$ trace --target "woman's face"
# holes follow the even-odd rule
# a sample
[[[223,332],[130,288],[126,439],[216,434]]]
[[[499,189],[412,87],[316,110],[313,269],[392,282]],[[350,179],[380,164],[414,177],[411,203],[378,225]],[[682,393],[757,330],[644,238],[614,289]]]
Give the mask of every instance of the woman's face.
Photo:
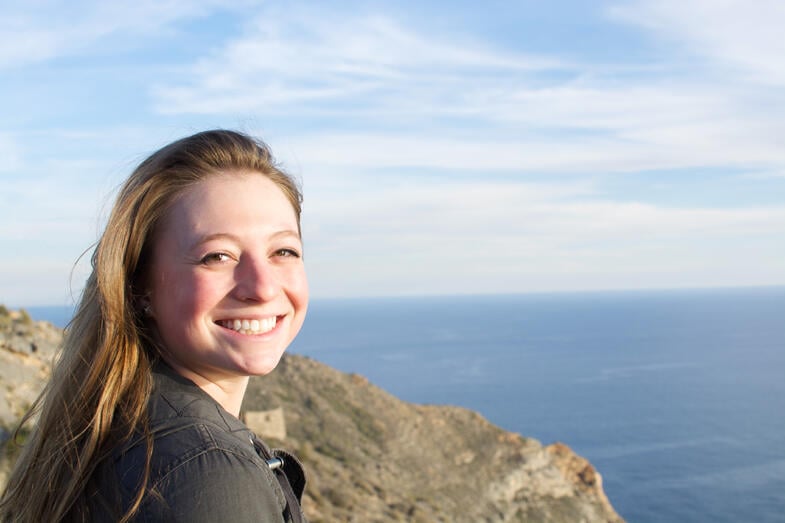
[[[274,182],[259,173],[222,173],[208,178],[182,193],[161,221],[152,245],[152,262],[147,280],[152,315],[164,347],[164,358],[185,377],[197,376],[212,382],[233,377],[267,374],[275,368],[283,353],[300,329],[306,313],[308,292],[296,217],[290,202]]]

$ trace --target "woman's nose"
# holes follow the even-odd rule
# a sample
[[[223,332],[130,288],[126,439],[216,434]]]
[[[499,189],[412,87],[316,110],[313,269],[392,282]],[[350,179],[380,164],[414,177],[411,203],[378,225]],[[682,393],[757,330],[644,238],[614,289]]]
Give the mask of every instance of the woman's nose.
[[[240,260],[236,272],[236,292],[239,299],[243,301],[268,301],[276,297],[280,289],[280,285],[277,278],[275,271],[270,262],[267,258],[259,259],[246,258]]]

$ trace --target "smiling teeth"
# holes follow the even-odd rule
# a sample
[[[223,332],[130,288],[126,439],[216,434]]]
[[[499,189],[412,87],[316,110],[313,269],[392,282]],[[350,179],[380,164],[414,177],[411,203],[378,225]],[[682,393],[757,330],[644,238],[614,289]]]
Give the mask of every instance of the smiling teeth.
[[[273,317],[261,319],[245,319],[223,320],[219,322],[223,327],[245,334],[259,334],[268,332],[275,328],[277,321],[277,317],[273,316]]]

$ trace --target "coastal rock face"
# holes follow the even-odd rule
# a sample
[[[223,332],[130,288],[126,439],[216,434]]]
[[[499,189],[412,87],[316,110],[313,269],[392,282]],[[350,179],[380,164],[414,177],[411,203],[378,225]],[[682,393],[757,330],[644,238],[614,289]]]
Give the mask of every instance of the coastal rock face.
[[[294,451],[304,462],[309,479],[304,507],[312,522],[342,521],[487,522],[622,522],[605,496],[599,473],[584,459],[574,454],[564,443],[547,446],[496,427],[475,412],[456,407],[417,405],[403,402],[369,383],[362,376],[344,374],[305,357],[287,356],[272,375],[251,380],[244,408],[256,410],[282,407],[286,413],[287,441],[268,441]]]
[[[47,322],[35,322],[23,311],[9,311],[0,305],[0,372],[0,427],[8,428],[15,424],[37,397],[44,383],[49,377],[52,359],[62,339],[62,331]]]
[[[286,430],[278,433],[283,440],[266,437],[269,444],[291,450],[303,461],[309,479],[303,506],[311,522],[558,522],[622,522],[603,493],[600,474],[584,459],[574,454],[565,444],[557,443],[549,446],[496,427],[476,413],[463,408],[409,404],[399,400],[357,375],[342,373],[310,359],[298,356],[286,356],[273,374],[251,380],[243,409],[248,412],[283,410]],[[52,356],[61,339],[61,331],[46,323],[25,321],[17,312],[10,322],[0,319],[0,379],[3,395],[0,404],[0,423],[3,442],[25,408],[33,401],[47,379]],[[0,488],[4,483],[10,461],[5,445],[0,460]]]
[[[49,377],[52,360],[62,339],[62,331],[47,322],[34,322],[25,311],[10,311],[0,304],[0,488],[5,484],[11,460],[16,453],[6,445],[20,419],[35,400]]]

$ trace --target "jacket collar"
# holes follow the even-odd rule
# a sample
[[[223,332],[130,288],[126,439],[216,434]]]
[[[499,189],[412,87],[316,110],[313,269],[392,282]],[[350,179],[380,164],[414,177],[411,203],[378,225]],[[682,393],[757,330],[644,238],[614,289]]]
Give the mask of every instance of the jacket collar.
[[[207,420],[225,428],[229,432],[237,433],[246,442],[252,433],[239,419],[228,412],[214,399],[193,382],[179,374],[164,361],[160,360],[153,365],[153,394],[150,406],[150,421],[151,425],[174,418],[198,418]]]

